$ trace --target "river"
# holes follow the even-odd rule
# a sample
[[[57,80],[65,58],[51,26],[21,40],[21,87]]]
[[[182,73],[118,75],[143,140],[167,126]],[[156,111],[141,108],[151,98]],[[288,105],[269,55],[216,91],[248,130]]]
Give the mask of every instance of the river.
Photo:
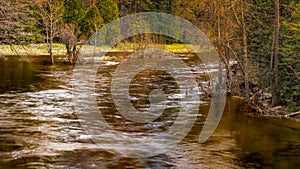
[[[63,65],[48,66],[39,61],[23,61],[18,57],[11,56],[4,60],[0,61],[0,168],[6,169],[13,168],[79,168],[185,168],[281,168],[285,169],[300,168],[300,124],[294,120],[253,116],[240,111],[238,107],[243,101],[234,97],[227,97],[224,114],[218,127],[211,138],[201,145],[198,140],[210,105],[209,99],[202,99],[196,122],[186,137],[172,149],[162,154],[143,158],[129,158],[100,147],[94,143],[91,136],[83,130],[79,122],[74,106],[72,91],[72,84],[73,66]],[[117,67],[118,62],[104,62],[97,72],[97,101],[99,108],[105,115],[105,119],[117,130],[121,132],[128,132],[140,134],[160,130],[165,130],[164,120],[174,120],[174,118],[161,118],[151,125],[130,123],[117,113],[112,101],[111,94],[109,94],[111,74]],[[156,71],[151,72],[143,72],[131,82],[132,103],[138,109],[142,109],[148,106],[147,97],[143,98],[147,89],[143,88],[150,79],[161,78],[157,83],[166,87],[164,92],[176,93],[176,85],[167,73]],[[200,68],[194,73],[200,76],[203,72],[200,62],[190,64]],[[169,114],[179,109],[171,106],[168,110]],[[188,56],[183,56],[188,60]],[[152,86],[154,81],[150,81]]]

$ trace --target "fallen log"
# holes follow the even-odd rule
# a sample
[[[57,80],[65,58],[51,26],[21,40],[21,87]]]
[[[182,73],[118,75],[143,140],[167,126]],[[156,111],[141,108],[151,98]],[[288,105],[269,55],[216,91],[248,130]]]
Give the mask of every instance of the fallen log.
[[[292,117],[300,114],[300,111],[296,112],[295,112],[285,115],[285,117]]]

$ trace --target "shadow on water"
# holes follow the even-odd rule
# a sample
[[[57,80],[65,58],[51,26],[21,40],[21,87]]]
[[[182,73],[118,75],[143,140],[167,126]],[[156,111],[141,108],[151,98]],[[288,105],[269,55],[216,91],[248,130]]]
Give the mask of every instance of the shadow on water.
[[[29,60],[23,59],[17,56],[7,56],[7,59],[0,61],[0,72],[1,76],[0,81],[0,93],[15,92],[21,92],[34,91],[52,88],[55,88],[58,84],[62,82],[62,79],[59,79],[59,82],[55,82],[60,78],[64,78],[64,75],[69,77],[72,72],[73,66],[68,65],[61,62],[54,67],[49,64],[47,57],[43,56],[40,57],[34,56]],[[54,74],[59,72],[61,75]],[[48,73],[52,71],[52,74]]]
[[[238,108],[242,101],[233,97],[228,97],[223,117],[213,136],[203,144],[199,144],[198,139],[210,105],[208,99],[203,99],[195,125],[184,139],[173,149],[163,154],[142,159],[126,158],[100,148],[91,140],[92,136],[84,132],[79,123],[72,100],[71,82],[72,76],[72,67],[65,65],[49,66],[34,62],[25,62],[15,58],[9,58],[5,61],[0,61],[0,168],[101,168],[226,168],[298,168],[300,164],[300,124],[291,120],[248,116],[242,112]],[[135,132],[139,133],[165,130],[167,125],[173,125],[164,121],[173,121],[177,116],[178,108],[176,104],[170,104],[163,116],[155,121],[154,125],[144,125],[131,123],[123,119],[115,110],[110,93],[110,82],[112,74],[118,63],[104,62],[99,70],[96,82],[98,107],[105,114],[105,119],[117,130],[125,132]],[[177,96],[177,87],[172,78],[162,72],[146,72],[142,73],[133,80],[130,92],[131,102],[136,108],[141,110],[149,105],[148,98],[144,96],[148,94],[150,90],[158,86],[163,87],[165,92]],[[203,65],[188,58],[195,67],[195,74],[203,75]],[[174,102],[181,100],[174,97]],[[161,76],[160,81],[154,78]],[[143,79],[139,77],[149,77]],[[150,83],[154,85],[145,85]]]

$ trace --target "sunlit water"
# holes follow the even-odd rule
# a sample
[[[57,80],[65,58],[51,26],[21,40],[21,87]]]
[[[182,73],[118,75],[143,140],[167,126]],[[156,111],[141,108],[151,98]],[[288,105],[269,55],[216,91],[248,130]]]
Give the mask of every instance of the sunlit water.
[[[198,139],[209,108],[209,99],[204,99],[201,93],[201,106],[194,126],[187,136],[176,146],[168,152],[156,156],[145,158],[128,158],[104,148],[100,148],[92,140],[92,136],[86,133],[81,127],[75,111],[72,97],[72,66],[48,66],[33,62],[23,62],[14,56],[4,61],[0,61],[0,168],[6,169],[11,168],[148,168],[300,168],[300,124],[291,120],[256,117],[251,117],[239,111],[238,107],[242,101],[236,98],[228,97],[225,110],[220,124],[211,138],[203,144],[199,143]],[[117,131],[139,135],[153,134],[167,129],[177,117],[178,109],[178,102],[182,96],[178,92],[178,87],[174,81],[169,75],[159,71],[148,71],[142,72],[132,81],[130,91],[130,98],[133,105],[139,110],[145,110],[149,107],[148,94],[151,89],[159,87],[163,88],[165,93],[169,94],[167,108],[163,115],[155,121],[149,124],[138,124],[125,119],[116,110],[110,92],[110,84],[112,73],[119,63],[113,62],[103,62],[98,71],[96,82],[96,96],[99,108],[107,122]],[[196,76],[202,77],[205,69],[202,64],[187,58],[190,56],[184,56],[188,62]],[[122,148],[122,144],[118,143],[119,148]],[[111,140],[106,140],[106,145]]]

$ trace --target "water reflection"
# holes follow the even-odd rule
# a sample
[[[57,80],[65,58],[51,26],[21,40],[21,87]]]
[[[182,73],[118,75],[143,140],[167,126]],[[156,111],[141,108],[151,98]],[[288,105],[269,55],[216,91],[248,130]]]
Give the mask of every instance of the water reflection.
[[[297,168],[300,164],[299,158],[300,152],[300,124],[289,120],[252,117],[246,116],[243,112],[239,112],[237,108],[241,101],[234,98],[228,98],[223,118],[216,132],[205,144],[198,144],[198,138],[209,108],[209,100],[203,99],[196,123],[186,138],[172,150],[166,153],[152,157],[140,159],[125,158],[119,155],[100,148],[91,141],[92,136],[85,133],[82,129],[74,111],[71,92],[71,85],[72,67],[66,66],[47,66],[36,63],[26,63],[12,59],[0,63],[1,81],[0,108],[0,168],[126,168],[248,168]],[[135,133],[154,132],[166,129],[176,118],[176,112],[178,108],[176,101],[180,101],[181,96],[176,93],[176,84],[170,85],[165,85],[165,91],[171,94],[169,99],[173,99],[164,115],[153,124],[139,125],[126,120],[115,111],[111,98],[109,82],[111,78],[110,71],[116,68],[117,64],[108,62],[99,71],[97,83],[97,95],[99,108],[105,112],[105,118],[116,130]],[[141,109],[147,106],[147,93],[142,80],[137,78],[133,83],[131,101],[136,108]],[[197,74],[203,75],[202,67],[194,69]],[[149,88],[158,87],[153,84],[146,86]],[[167,81],[163,80],[158,84],[163,85]],[[144,72],[143,76],[148,73],[150,78],[152,73]],[[190,64],[199,65],[198,61]],[[163,76],[163,72],[156,72]],[[171,81],[173,79],[165,78]]]

